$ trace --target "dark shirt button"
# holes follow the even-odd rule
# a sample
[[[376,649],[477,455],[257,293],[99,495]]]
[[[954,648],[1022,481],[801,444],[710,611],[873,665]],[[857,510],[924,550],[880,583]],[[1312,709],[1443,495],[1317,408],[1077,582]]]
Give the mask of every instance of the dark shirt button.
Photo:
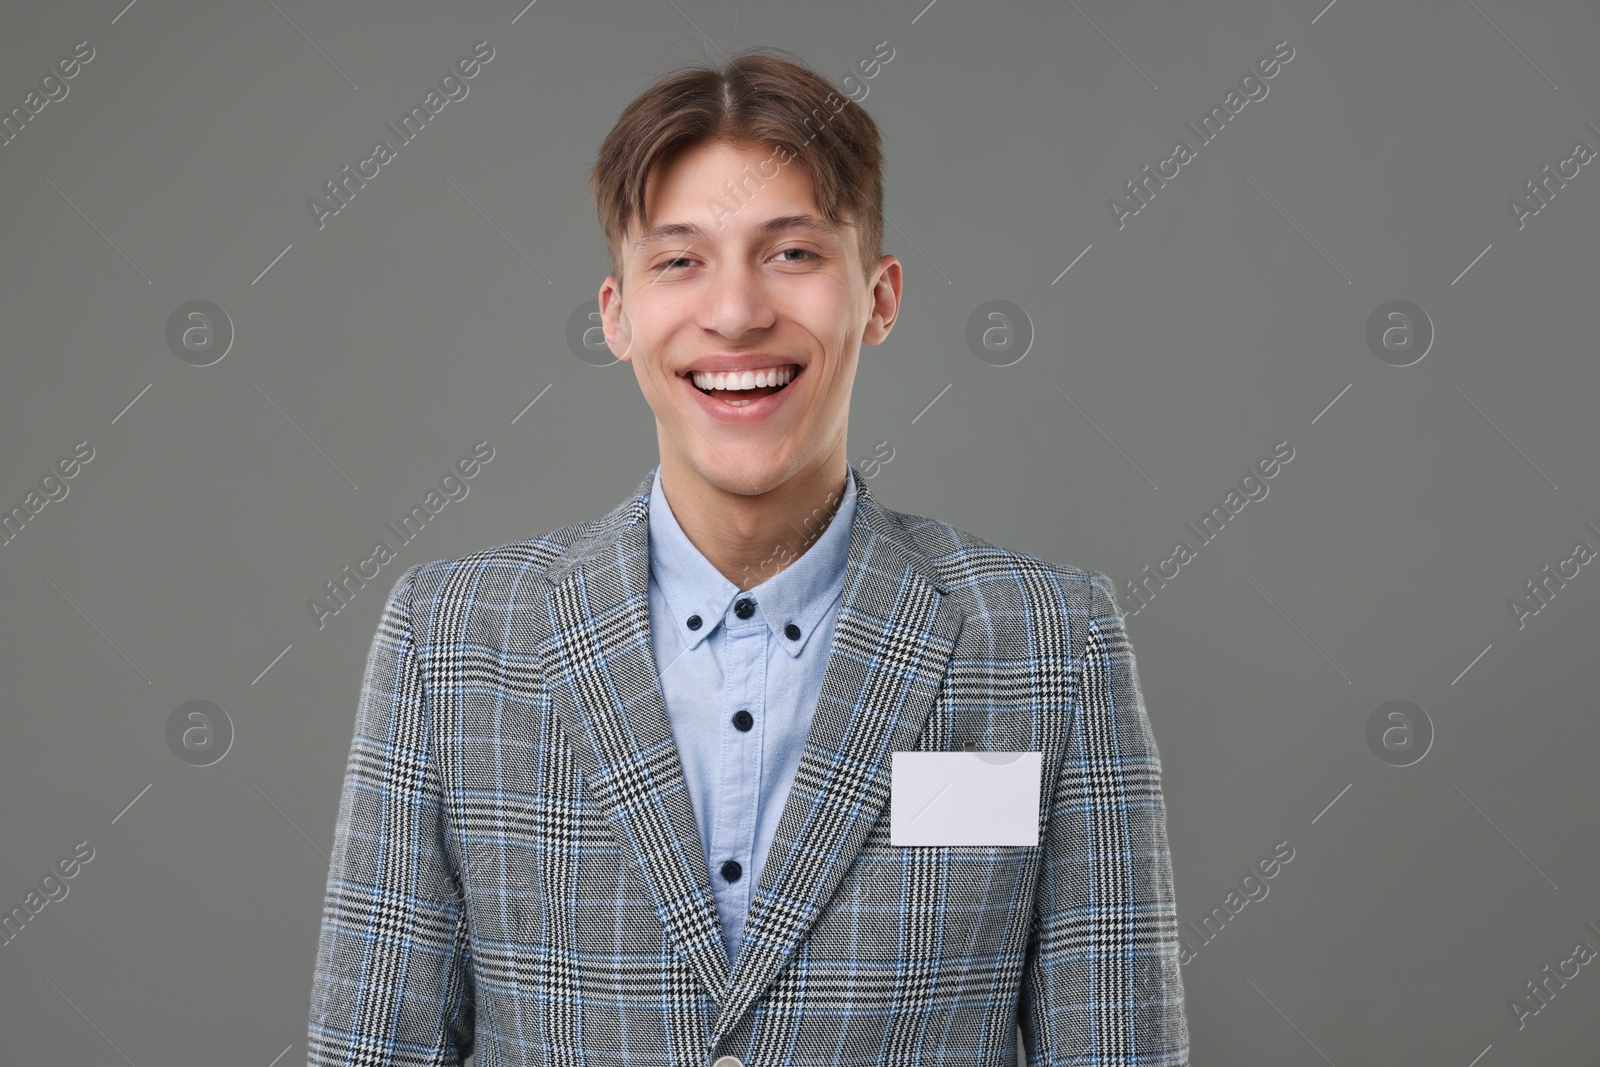
[[[787,637],[792,640],[799,640],[802,635],[801,629],[795,623],[790,623],[785,626],[784,632]]]
[[[742,876],[742,867],[736,860],[728,860],[722,865],[720,870],[723,877],[729,882],[735,882]]]
[[[746,710],[741,709],[733,715],[732,720],[737,729],[741,731],[747,731],[753,726],[753,716]]]
[[[748,619],[752,614],[754,610],[754,604],[749,598],[742,598],[735,603],[735,613],[739,619]]]
[[[690,616],[687,621],[688,628],[692,630],[698,630],[702,624],[702,620],[698,614]]]

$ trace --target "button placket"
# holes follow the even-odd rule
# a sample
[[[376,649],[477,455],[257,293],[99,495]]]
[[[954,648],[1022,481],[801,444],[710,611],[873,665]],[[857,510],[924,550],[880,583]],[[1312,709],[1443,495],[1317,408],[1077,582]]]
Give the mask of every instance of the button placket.
[[[745,877],[753,857],[757,805],[760,793],[761,720],[764,704],[767,646],[765,627],[755,616],[754,601],[743,596],[731,606],[731,617],[724,620],[725,647],[724,714],[721,779],[721,802],[717,815],[717,847],[710,860],[718,878],[720,894],[728,901],[731,912],[747,914],[753,879]],[[739,724],[748,720],[748,728],[741,729]]]

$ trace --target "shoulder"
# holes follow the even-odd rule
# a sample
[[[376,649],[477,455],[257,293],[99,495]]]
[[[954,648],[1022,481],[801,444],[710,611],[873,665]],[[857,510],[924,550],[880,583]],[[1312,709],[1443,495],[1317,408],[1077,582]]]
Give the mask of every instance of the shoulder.
[[[1120,617],[1112,579],[1104,572],[1050,559],[1029,552],[1002,546],[945,522],[925,516],[885,509],[886,516],[901,530],[907,542],[930,560],[943,583],[969,612],[1005,613],[1007,603],[1038,610],[1042,603],[1059,609],[1071,616],[1091,618]]]
[[[402,598],[409,606],[413,625],[420,629],[431,619],[437,623],[443,616],[455,617],[459,625],[461,613],[479,609],[528,604],[545,586],[548,565],[576,543],[593,534],[604,520],[587,520],[562,526],[537,536],[511,540],[466,553],[411,564],[395,577],[390,596]]]

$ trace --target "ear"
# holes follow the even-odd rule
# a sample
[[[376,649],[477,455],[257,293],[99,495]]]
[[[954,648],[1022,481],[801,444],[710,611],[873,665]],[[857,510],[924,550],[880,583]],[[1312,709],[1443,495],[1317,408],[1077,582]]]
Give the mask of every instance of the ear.
[[[886,254],[880,260],[870,294],[872,306],[862,339],[864,344],[877,345],[887,338],[898,315],[902,289],[902,268],[899,260],[891,254]]]
[[[614,276],[608,274],[599,291],[598,298],[602,319],[602,327],[607,344],[619,361],[631,362],[631,331],[623,314],[620,288]]]

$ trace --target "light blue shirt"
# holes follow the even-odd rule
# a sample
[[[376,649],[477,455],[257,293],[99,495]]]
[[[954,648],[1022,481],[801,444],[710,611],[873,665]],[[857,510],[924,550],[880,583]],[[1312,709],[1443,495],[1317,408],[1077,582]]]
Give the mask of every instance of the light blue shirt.
[[[776,560],[762,572],[773,575],[745,592],[722,575],[686,537],[664,496],[658,464],[649,503],[650,611],[652,640],[666,708],[690,793],[730,964],[735,960],[752,896],[804,749],[830,649],[843,587],[856,494],[853,478],[846,472],[843,497],[831,522],[823,509],[794,525],[810,540],[786,567]],[[747,600],[747,617],[740,618],[739,606]]]

